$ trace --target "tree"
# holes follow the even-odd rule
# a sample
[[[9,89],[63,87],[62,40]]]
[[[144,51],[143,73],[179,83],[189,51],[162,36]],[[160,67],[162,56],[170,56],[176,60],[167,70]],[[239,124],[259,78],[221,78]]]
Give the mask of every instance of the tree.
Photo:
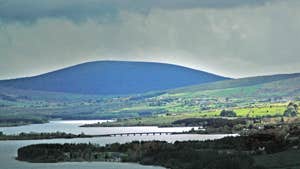
[[[232,110],[223,110],[220,112],[220,116],[225,117],[235,117],[238,115]]]
[[[287,108],[284,113],[284,116],[289,117],[293,117],[297,116],[298,112],[298,105],[292,102],[290,102],[287,107]]]

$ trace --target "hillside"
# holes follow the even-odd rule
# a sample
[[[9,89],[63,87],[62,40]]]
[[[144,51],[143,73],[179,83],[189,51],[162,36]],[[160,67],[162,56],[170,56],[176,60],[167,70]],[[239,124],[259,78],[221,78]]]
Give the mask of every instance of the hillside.
[[[200,85],[191,86],[167,91],[162,97],[171,98],[175,100],[177,99],[184,100],[188,100],[194,104],[189,104],[197,107],[200,112],[199,106],[196,105],[196,103],[201,103],[200,107],[208,108],[206,106],[218,108],[234,106],[245,106],[251,103],[262,102],[286,102],[290,100],[298,100],[300,97],[300,73],[297,74],[285,74],[265,76],[254,77],[229,80]]]
[[[218,81],[228,79],[217,75],[180,66],[168,64],[144,62],[133,62],[111,61],[99,61],[97,62],[90,62],[70,67],[56,71],[33,77],[24,78],[0,81],[0,85],[13,88],[31,90],[72,93],[82,94],[113,95],[140,93],[170,89],[186,86]]]
[[[300,77],[300,73],[295,73],[293,74],[281,74],[262,76],[250,77],[246,78],[234,79],[206,84],[202,84],[191,86],[184,87],[172,90],[169,90],[170,93],[192,92],[196,92],[208,90],[212,90],[223,89],[234,88],[251,86],[274,82],[289,79],[296,78]]]
[[[166,126],[172,126],[174,121],[191,118],[199,118],[220,117],[221,110],[226,109],[230,109],[234,111],[238,117],[274,117],[283,116],[289,102],[292,101],[299,104],[300,98],[300,74],[290,74],[288,75],[279,75],[260,77],[255,77],[224,81],[183,88],[167,91],[161,95],[150,98],[144,99],[144,106],[134,107],[126,109],[127,110],[142,112],[156,112],[160,109],[167,113],[163,115],[157,115],[141,118],[135,118],[120,120],[111,123],[103,124],[103,126],[130,126],[143,125],[147,126],[151,125]]]

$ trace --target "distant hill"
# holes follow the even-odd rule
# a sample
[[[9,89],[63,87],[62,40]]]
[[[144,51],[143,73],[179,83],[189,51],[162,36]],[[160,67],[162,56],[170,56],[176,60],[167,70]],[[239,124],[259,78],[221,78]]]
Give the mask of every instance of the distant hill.
[[[24,78],[0,81],[1,86],[19,89],[33,90],[70,93],[83,94],[112,95],[116,95],[140,93],[170,89],[187,86],[224,80],[228,78],[197,70],[175,65],[159,63],[141,62],[108,61],[107,61],[99,61],[95,62],[92,62],[81,64],[56,71],[37,76]]]
[[[196,92],[210,90],[219,90],[233,88],[237,88],[253,86],[265,84],[269,84],[270,87],[274,82],[278,82],[281,81],[281,85],[283,88],[283,86],[288,84],[288,79],[290,80],[296,78],[300,78],[300,73],[295,73],[293,74],[280,74],[272,75],[260,76],[244,78],[237,79],[233,79],[222,81],[214,82],[206,84],[202,84],[190,86],[174,89],[169,90],[170,93],[192,92]]]
[[[263,76],[244,78],[238,79],[234,79],[222,81],[205,84],[190,86],[176,89],[172,89],[166,92],[172,94],[178,95],[179,93],[187,95],[193,94],[193,97],[199,97],[204,94],[206,95],[220,97],[226,97],[241,98],[246,97],[259,98],[263,98],[268,99],[266,98],[287,97],[296,97],[300,96],[300,73],[295,73],[293,74],[282,74]]]

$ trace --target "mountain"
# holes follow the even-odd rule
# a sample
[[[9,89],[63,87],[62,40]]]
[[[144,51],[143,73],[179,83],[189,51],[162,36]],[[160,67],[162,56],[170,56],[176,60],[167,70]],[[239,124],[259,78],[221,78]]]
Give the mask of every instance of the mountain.
[[[131,94],[170,89],[197,84],[201,84],[229,79],[228,78],[201,71],[175,65],[159,63],[145,62],[106,61],[98,61],[96,62],[89,62],[48,73],[37,76],[31,77],[0,81],[1,86],[20,89],[33,90],[56,92],[83,94],[114,95]]]

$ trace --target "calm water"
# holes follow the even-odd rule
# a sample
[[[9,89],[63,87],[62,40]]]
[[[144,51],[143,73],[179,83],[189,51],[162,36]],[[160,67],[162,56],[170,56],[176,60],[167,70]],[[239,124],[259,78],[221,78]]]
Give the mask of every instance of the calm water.
[[[88,134],[99,134],[97,135],[106,134],[136,132],[152,132],[150,131],[159,132],[177,132],[188,131],[192,129],[194,127],[177,127],[161,128],[150,126],[152,127],[87,127],[77,127],[84,124],[87,124],[99,122],[105,122],[102,120],[75,120],[73,121],[51,121],[50,123],[42,124],[38,124],[28,125],[20,127],[11,127],[1,128],[0,126],[0,131],[2,131],[6,134],[17,134],[23,132],[54,132],[58,131],[63,132],[77,134],[83,133]]]
[[[17,149],[23,146],[41,143],[86,143],[90,142],[96,144],[103,145],[117,142],[122,143],[138,140],[161,140],[171,142],[189,140],[197,140],[218,139],[227,135],[201,135],[183,134],[181,135],[177,135],[133,136],[102,137],[96,138],[65,139],[41,140],[10,141],[0,141],[0,168],[7,169],[162,169],[161,167],[147,166],[142,166],[137,164],[125,163],[117,163],[95,162],[66,163],[44,164],[37,164],[22,162],[20,162],[14,159],[17,155]],[[192,127],[161,128],[155,127],[117,127],[109,128],[105,127],[95,128],[81,128],[80,125],[89,123],[93,123],[96,121],[53,121],[46,124],[37,124],[18,127],[14,127],[0,128],[5,134],[16,134],[22,132],[54,132],[58,131],[63,132],[78,134],[82,132],[86,134],[111,134],[116,133],[139,132],[178,132],[190,130]]]

